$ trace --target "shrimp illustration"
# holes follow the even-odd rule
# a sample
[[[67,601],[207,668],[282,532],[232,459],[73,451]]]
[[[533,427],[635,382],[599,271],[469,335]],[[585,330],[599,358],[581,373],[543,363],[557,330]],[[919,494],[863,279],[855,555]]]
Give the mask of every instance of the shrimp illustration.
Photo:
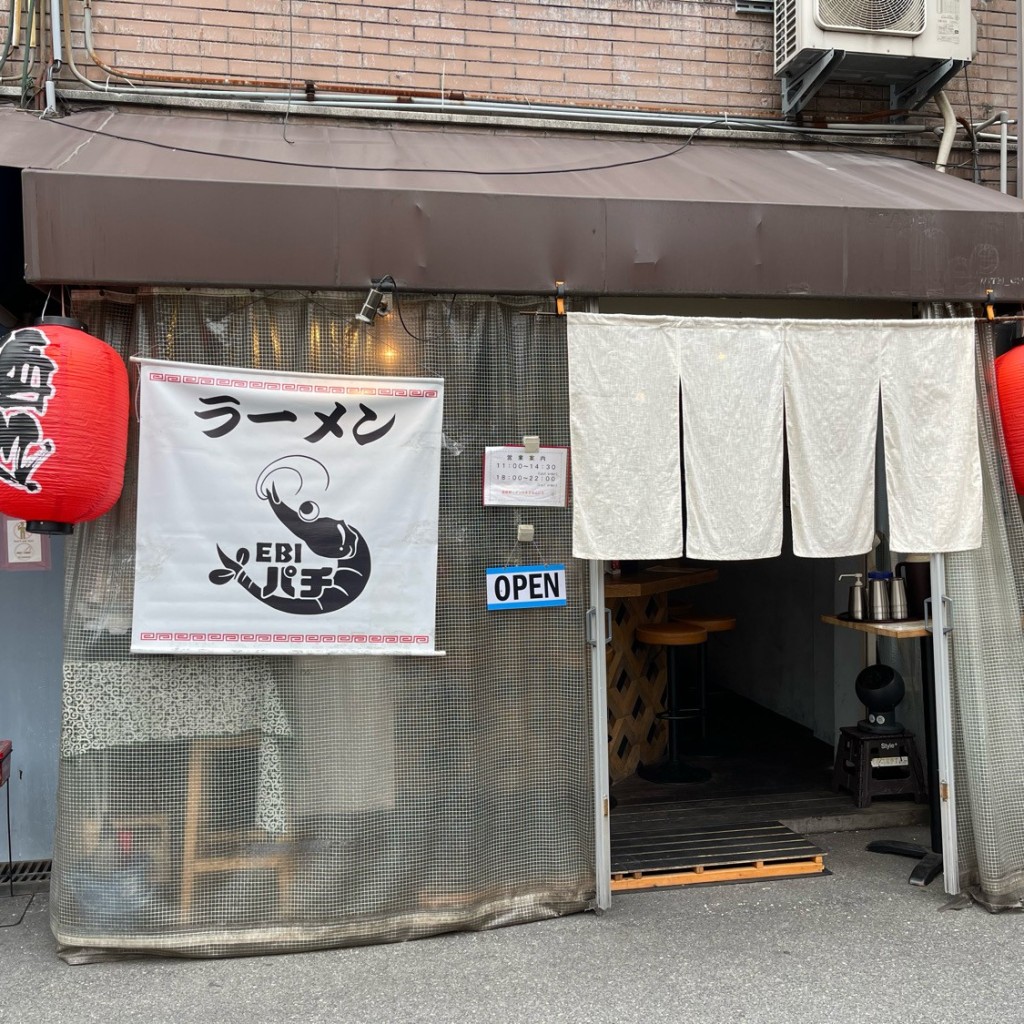
[[[371,573],[371,553],[362,534],[343,520],[321,515],[320,503],[330,486],[330,474],[322,463],[307,456],[292,455],[276,460],[263,469],[256,483],[257,497],[268,502],[278,520],[313,553],[335,562],[334,566],[300,567],[294,564],[269,567],[266,585],[261,586],[247,574],[245,567],[251,554],[241,547],[232,559],[218,544],[217,552],[223,568],[211,571],[210,581],[219,586],[234,580],[261,602],[279,611],[296,614],[324,614],[343,608],[358,598],[366,587]]]

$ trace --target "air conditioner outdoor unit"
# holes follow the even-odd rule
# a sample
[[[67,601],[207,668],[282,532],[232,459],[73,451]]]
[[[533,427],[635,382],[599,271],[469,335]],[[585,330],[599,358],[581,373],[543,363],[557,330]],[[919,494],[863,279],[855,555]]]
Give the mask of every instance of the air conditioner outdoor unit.
[[[901,86],[920,81],[924,84],[906,98],[918,105],[950,76],[971,60],[974,47],[974,27],[970,0],[775,0],[775,74],[783,79],[784,107],[788,81],[790,87],[816,69],[836,81]],[[946,75],[936,86],[934,76]],[[791,95],[790,104],[798,98]]]

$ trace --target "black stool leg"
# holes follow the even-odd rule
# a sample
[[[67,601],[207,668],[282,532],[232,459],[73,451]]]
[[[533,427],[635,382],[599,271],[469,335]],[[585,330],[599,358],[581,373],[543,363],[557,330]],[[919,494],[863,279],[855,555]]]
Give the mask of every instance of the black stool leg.
[[[707,643],[700,645],[699,657],[700,661],[699,668],[699,685],[698,694],[700,734],[702,741],[707,741],[707,670],[708,666]]]
[[[651,766],[643,765],[636,772],[641,778],[659,784],[674,784],[704,782],[712,776],[708,770],[688,764],[682,760],[682,722],[694,717],[694,712],[683,708],[680,701],[681,689],[677,661],[677,652],[674,646],[668,646],[668,679],[666,711],[659,713],[658,718],[666,722],[668,727],[668,755],[666,761]]]
[[[711,652],[710,637],[714,634],[709,634],[709,642],[700,645],[698,654],[696,684],[694,690],[696,728],[687,731],[690,736],[689,749],[691,755],[720,756],[726,751],[727,744],[721,736],[712,736],[709,702]]]

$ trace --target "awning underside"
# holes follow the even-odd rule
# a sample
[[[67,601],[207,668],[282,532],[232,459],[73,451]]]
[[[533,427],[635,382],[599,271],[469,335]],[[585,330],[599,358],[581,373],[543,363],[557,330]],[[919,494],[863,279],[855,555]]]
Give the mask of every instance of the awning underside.
[[[647,141],[453,129],[288,123],[191,116],[92,111],[53,121],[10,109],[0,111],[0,163],[22,168],[27,278],[40,284],[191,285],[362,289],[370,279],[390,273],[405,288],[433,291],[548,293],[559,279],[575,294],[605,294],[979,300],[990,287],[1000,301],[1024,300],[1024,203],[906,161],[841,152],[797,151],[658,139]]]

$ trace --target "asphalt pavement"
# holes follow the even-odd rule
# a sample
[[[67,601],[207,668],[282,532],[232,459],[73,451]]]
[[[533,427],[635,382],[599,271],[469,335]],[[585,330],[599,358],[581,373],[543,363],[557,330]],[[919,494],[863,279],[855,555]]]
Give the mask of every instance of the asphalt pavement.
[[[0,929],[0,1021],[32,1024],[235,1022],[363,1024],[435,1024],[491,1022],[514,1024],[796,1024],[801,1021],[828,1024],[1020,1024],[1024,1019],[1024,919],[1017,913],[990,914],[974,904],[954,910],[938,879],[925,889],[907,884],[913,860],[865,852],[866,841],[886,837],[927,843],[927,830],[904,829],[811,836],[828,854],[829,876],[651,891],[616,896],[612,910],[475,933],[459,933],[412,942],[280,956],[197,961],[151,958],[70,966],[59,957],[49,926],[46,894],[35,894],[20,925]]]

